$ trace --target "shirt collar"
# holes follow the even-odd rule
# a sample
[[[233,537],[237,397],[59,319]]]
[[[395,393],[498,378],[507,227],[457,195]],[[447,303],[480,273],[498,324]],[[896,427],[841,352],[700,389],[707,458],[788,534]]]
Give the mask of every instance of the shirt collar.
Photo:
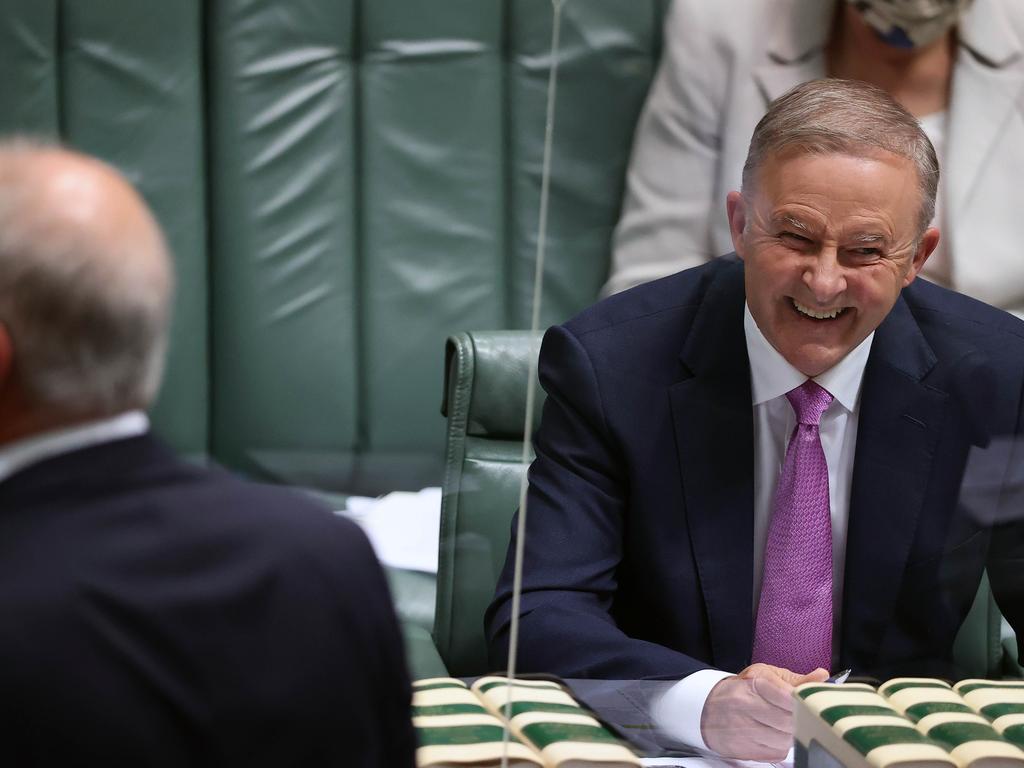
[[[31,436],[0,447],[0,482],[26,467],[57,455],[103,443],[144,434],[149,428],[148,416],[141,411],[133,410],[109,418],[76,425],[72,427],[53,430]]]
[[[752,399],[755,406],[781,396],[802,384],[808,378],[794,367],[768,342],[752,317],[748,306],[745,302],[744,311],[744,330],[751,373]],[[813,379],[830,393],[851,414],[856,408],[865,368],[874,336],[873,331],[855,348],[831,368]]]

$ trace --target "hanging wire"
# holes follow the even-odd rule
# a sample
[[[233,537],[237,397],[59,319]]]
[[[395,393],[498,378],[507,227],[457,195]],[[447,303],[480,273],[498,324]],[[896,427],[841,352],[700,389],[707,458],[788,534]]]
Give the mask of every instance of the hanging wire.
[[[528,466],[532,441],[533,412],[535,408],[537,371],[539,348],[537,337],[539,330],[543,282],[549,200],[551,158],[553,141],[561,14],[561,10],[565,0],[552,0],[553,16],[546,112],[534,282],[533,290],[529,365],[521,463],[524,468]],[[508,768],[509,725],[517,662],[520,604],[526,527],[528,474],[524,469],[520,483],[510,627],[509,632],[507,697],[504,708],[504,729],[501,768]]]

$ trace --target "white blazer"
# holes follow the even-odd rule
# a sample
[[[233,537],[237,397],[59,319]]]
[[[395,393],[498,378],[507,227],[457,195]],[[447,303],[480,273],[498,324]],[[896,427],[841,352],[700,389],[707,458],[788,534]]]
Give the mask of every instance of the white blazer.
[[[675,0],[666,19],[664,53],[636,130],[622,215],[614,236],[611,274],[603,292],[610,293],[692,266],[733,249],[725,212],[725,195],[738,187],[750,137],[769,102],[795,85],[825,75],[824,53],[835,5],[827,0]],[[1024,315],[1024,0],[977,0],[960,25],[942,165],[943,221],[939,222],[956,290]]]

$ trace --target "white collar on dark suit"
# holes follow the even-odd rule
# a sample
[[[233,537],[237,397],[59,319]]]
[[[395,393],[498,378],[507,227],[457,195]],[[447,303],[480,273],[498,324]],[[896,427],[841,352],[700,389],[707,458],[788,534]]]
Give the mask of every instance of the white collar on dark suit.
[[[764,550],[774,503],[775,490],[790,437],[796,424],[796,417],[784,394],[804,383],[808,377],[796,369],[768,342],[745,305],[744,328],[751,373],[752,404],[754,411],[755,500],[754,513],[754,609],[758,605],[764,561]],[[859,417],[859,396],[865,368],[874,336],[874,331],[835,365],[813,379],[833,396],[834,400],[822,415],[819,431],[828,471],[833,547],[834,651],[838,651],[841,605],[850,494]]]
[[[142,411],[132,410],[109,418],[78,424],[72,427],[53,430],[31,436],[0,447],[0,483],[12,475],[36,463],[57,455],[112,441],[145,434],[149,428],[149,419]]]
[[[789,438],[796,423],[795,415],[784,395],[809,378],[797,370],[766,340],[745,303],[744,312],[744,331],[750,367],[754,433],[754,564],[753,605],[756,613],[762,578],[765,544],[772,511],[775,490]],[[859,415],[859,397],[865,369],[874,336],[873,331],[865,340],[828,371],[814,378],[816,382],[832,394],[835,399],[821,418],[820,431],[828,472],[833,533],[834,653],[838,650],[843,571],[854,453]],[[708,669],[696,672],[672,686],[652,705],[652,714],[657,725],[672,738],[686,744],[706,749],[699,726],[704,703],[715,684],[737,670],[725,671]]]
[[[752,317],[748,307],[745,303],[744,314],[744,329],[750,366],[753,402],[755,406],[781,396],[802,384],[808,377],[798,371],[768,342]],[[873,331],[869,336],[835,365],[814,379],[818,384],[829,392],[841,406],[852,413],[856,408],[863,376],[874,335]]]

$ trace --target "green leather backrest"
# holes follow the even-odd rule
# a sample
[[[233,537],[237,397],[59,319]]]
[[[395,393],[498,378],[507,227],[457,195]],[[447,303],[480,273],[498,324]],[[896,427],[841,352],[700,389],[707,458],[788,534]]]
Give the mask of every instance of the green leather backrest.
[[[539,353],[539,339],[526,332],[467,332],[449,338],[446,351],[446,395],[444,407],[448,420],[446,467],[443,494],[434,640],[451,674],[470,676],[488,672],[482,617],[492,597],[510,540],[510,522],[518,503],[519,484],[523,473],[522,446],[530,356]],[[967,676],[998,677],[1005,673],[1020,675],[1020,669],[1006,653],[1013,642],[1000,635],[1007,633],[985,577],[954,645],[954,657]],[[539,386],[534,425],[539,422],[544,393]]]
[[[92,0],[0,0],[0,131],[41,132],[108,159],[139,184],[168,232],[178,263],[179,288],[169,368],[154,424],[176,446],[260,476],[340,491],[368,493],[440,483],[443,471],[444,427],[435,410],[442,365],[437,352],[448,335],[468,327],[513,328],[529,325],[552,20],[552,0]],[[604,280],[634,124],[657,61],[665,0],[572,0],[564,4],[542,323],[560,322],[593,301]]]
[[[526,332],[496,331],[459,334],[448,339],[446,354],[446,395],[444,407],[448,420],[445,475],[443,491],[434,639],[445,665],[453,675],[477,675],[488,671],[482,620],[504,561],[510,535],[510,522],[518,502],[520,482],[524,469],[522,459],[525,407],[530,356],[537,354],[539,339]],[[538,384],[538,411],[544,395]]]

